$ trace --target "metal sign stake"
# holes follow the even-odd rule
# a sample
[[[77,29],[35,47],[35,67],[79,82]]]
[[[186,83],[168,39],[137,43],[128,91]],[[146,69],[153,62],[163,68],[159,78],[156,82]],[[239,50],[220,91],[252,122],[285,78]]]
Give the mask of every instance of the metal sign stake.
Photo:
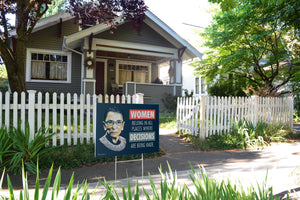
[[[143,155],[142,153],[141,155],[141,159],[128,160],[124,161],[119,161],[117,160],[117,156],[115,156],[115,183],[116,185],[117,175],[117,163],[120,163],[133,162],[141,161],[142,162],[141,166],[142,164],[142,184],[143,182],[144,167],[144,163],[143,160],[144,162]]]

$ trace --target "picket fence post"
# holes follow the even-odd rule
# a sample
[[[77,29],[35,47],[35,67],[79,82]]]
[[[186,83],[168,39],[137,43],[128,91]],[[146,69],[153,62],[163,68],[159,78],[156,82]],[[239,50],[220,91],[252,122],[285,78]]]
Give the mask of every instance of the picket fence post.
[[[28,121],[30,133],[30,137],[29,139],[31,142],[34,138],[35,124],[35,95],[36,91],[34,90],[29,90],[27,91],[29,96],[28,103]]]
[[[206,122],[205,124],[206,116],[205,117],[206,109],[206,98],[203,94],[203,96],[201,96],[200,103],[200,129],[201,127],[200,134],[200,140],[205,140],[206,134]]]

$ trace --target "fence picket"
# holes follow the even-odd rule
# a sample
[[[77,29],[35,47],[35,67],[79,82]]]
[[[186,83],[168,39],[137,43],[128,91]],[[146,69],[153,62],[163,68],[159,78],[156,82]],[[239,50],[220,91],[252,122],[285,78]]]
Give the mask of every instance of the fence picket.
[[[10,94],[7,92],[6,91],[5,98],[5,103],[4,108],[5,106],[4,110],[5,108],[5,125],[8,129],[9,128],[9,124],[10,112],[9,108],[10,106]]]
[[[59,136],[60,140],[60,145],[64,145],[64,93],[61,93],[60,96],[60,132]]]
[[[42,94],[40,91],[38,94],[37,110],[37,130],[41,129],[42,125]]]
[[[25,98],[26,98],[25,94],[26,96],[25,92],[22,92],[21,95],[21,130],[24,131],[25,129],[25,122],[26,120],[25,115],[26,103]],[[1,108],[1,112],[2,114],[2,110]],[[2,123],[2,119],[0,122]],[[2,97],[2,92],[1,95]],[[2,104],[2,102],[0,103]],[[0,106],[2,107],[2,105]],[[2,98],[1,99],[2,101]]]
[[[73,96],[73,123],[74,139],[74,145],[77,145],[78,135],[78,121],[77,117],[78,111],[78,97],[76,93]]]
[[[50,105],[49,101],[50,102],[49,95],[48,91],[45,95],[45,122],[44,126],[47,131],[49,131],[49,110]]]
[[[96,130],[95,132],[96,128],[96,122],[97,106],[97,97],[94,93],[93,98],[93,106],[92,110],[93,120],[92,118],[93,122],[92,120],[93,128],[92,132],[93,134],[93,142],[95,145],[96,139]]]
[[[53,106],[52,110],[53,114],[52,118],[53,117],[52,122],[53,126],[52,124],[53,129],[52,131],[53,133],[57,133],[57,93],[53,93]],[[57,146],[57,134],[54,134],[52,138],[53,144],[53,146]]]
[[[87,105],[86,112],[86,124],[87,138],[86,136],[87,140],[87,144],[90,144],[90,118],[91,114],[90,116],[91,111],[90,102],[91,101],[90,94],[87,94],[86,97],[87,102],[86,105]]]
[[[67,108],[67,141],[68,145],[71,145],[71,97],[70,93],[67,93],[67,106],[66,104]]]
[[[18,126],[18,94],[19,93],[15,92],[13,94],[13,108],[12,106],[13,112],[13,126],[16,127]]]
[[[84,141],[84,100],[85,102],[84,96],[82,93],[80,96],[80,135],[79,133],[80,137],[80,143],[83,143]]]

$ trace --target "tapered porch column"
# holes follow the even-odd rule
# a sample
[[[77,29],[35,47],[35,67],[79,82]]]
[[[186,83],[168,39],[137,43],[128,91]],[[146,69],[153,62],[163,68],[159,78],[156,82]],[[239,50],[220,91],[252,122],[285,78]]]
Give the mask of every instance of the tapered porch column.
[[[170,60],[169,76],[170,78],[170,84],[182,84],[182,62],[178,62],[178,60],[176,59],[172,60]]]

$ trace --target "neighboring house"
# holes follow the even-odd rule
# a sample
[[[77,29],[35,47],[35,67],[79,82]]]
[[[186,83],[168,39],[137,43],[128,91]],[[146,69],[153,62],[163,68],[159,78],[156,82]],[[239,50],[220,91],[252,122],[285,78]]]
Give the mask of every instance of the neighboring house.
[[[67,93],[88,94],[119,94],[132,95],[136,93],[144,93],[144,97],[145,103],[160,103],[163,93],[171,93],[174,95],[180,95],[182,90],[182,61],[191,59],[202,56],[196,49],[183,39],[151,12],[148,10],[139,35],[131,26],[121,21],[112,35],[109,27],[103,24],[99,24],[82,30],[78,25],[74,23],[74,17],[66,13],[62,13],[46,18],[39,20],[31,36],[25,52],[27,52],[25,69],[26,73],[26,90],[32,89],[39,91],[50,91]],[[159,68],[162,63],[169,65],[168,75],[170,80],[168,85],[157,84],[157,80],[160,76],[159,72]]]
[[[185,94],[185,90],[187,90],[188,94],[192,94],[190,93],[193,92],[193,96],[196,96],[207,95],[207,85],[204,77],[200,76],[195,76],[194,73],[194,67],[193,67],[189,65],[191,61],[187,61],[187,62],[182,63],[182,69],[183,67],[182,74],[182,91],[181,95],[184,96]],[[162,68],[161,69],[161,75],[160,79],[165,83],[163,84],[168,84],[169,82],[169,77],[166,72],[167,72],[169,68],[170,67],[166,66]]]
[[[200,76],[195,76],[194,73],[194,67],[190,66],[189,63],[183,63],[183,69],[184,67],[183,74],[183,96],[184,94],[184,90],[188,90],[189,95],[192,91],[194,96],[207,95],[207,87],[206,82],[204,77]]]

